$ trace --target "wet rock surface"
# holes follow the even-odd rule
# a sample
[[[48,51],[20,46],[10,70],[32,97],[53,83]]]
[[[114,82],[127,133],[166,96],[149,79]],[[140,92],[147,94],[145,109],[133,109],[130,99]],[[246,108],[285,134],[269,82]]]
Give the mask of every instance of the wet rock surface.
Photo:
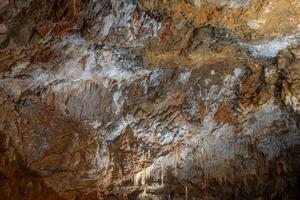
[[[176,0],[172,1],[140,0],[41,0],[0,0],[0,196],[4,199],[64,199],[68,200],[99,199],[165,199],[169,200],[194,199],[298,199],[300,152],[300,81],[300,30],[300,6],[298,1],[283,0],[275,1],[238,0],[190,1]]]

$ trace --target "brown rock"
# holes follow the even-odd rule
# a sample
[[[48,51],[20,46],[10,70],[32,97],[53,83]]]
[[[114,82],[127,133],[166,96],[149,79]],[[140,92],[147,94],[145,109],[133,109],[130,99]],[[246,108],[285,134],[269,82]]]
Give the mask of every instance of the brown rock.
[[[3,24],[0,24],[0,34],[4,34],[8,32],[8,31],[7,27]]]
[[[215,113],[214,118],[217,122],[224,123],[232,124],[232,114],[230,106],[225,106],[223,107],[222,107]]]
[[[0,58],[0,199],[33,200],[44,200],[155,199],[179,200],[186,199],[299,199],[300,139],[299,133],[300,91],[300,60],[297,45],[300,41],[298,29],[299,19],[299,1],[285,0],[212,0],[208,1],[188,0],[101,0],[25,0],[5,1],[0,1],[0,19],[2,26]]]

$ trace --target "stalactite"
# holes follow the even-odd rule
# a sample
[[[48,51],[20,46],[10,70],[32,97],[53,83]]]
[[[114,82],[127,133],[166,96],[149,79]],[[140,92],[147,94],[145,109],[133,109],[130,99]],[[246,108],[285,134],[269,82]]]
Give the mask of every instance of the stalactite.
[[[185,199],[188,200],[188,186],[185,186]]]

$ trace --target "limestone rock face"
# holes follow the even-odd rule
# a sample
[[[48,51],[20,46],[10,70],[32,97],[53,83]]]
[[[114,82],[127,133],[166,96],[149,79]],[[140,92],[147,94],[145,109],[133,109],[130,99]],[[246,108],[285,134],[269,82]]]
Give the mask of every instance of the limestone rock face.
[[[155,200],[234,199],[299,199],[300,171],[300,48],[300,1],[292,0],[99,0],[0,0],[0,199],[25,200],[29,199],[42,200],[151,199]]]

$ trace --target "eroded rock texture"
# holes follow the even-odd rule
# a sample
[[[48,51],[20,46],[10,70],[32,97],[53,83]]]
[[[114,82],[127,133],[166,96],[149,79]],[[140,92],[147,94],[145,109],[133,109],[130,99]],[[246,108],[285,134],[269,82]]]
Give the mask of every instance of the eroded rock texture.
[[[300,1],[295,0],[0,0],[0,199],[68,200],[125,199],[181,200],[212,199],[299,199],[300,129],[300,45]]]

